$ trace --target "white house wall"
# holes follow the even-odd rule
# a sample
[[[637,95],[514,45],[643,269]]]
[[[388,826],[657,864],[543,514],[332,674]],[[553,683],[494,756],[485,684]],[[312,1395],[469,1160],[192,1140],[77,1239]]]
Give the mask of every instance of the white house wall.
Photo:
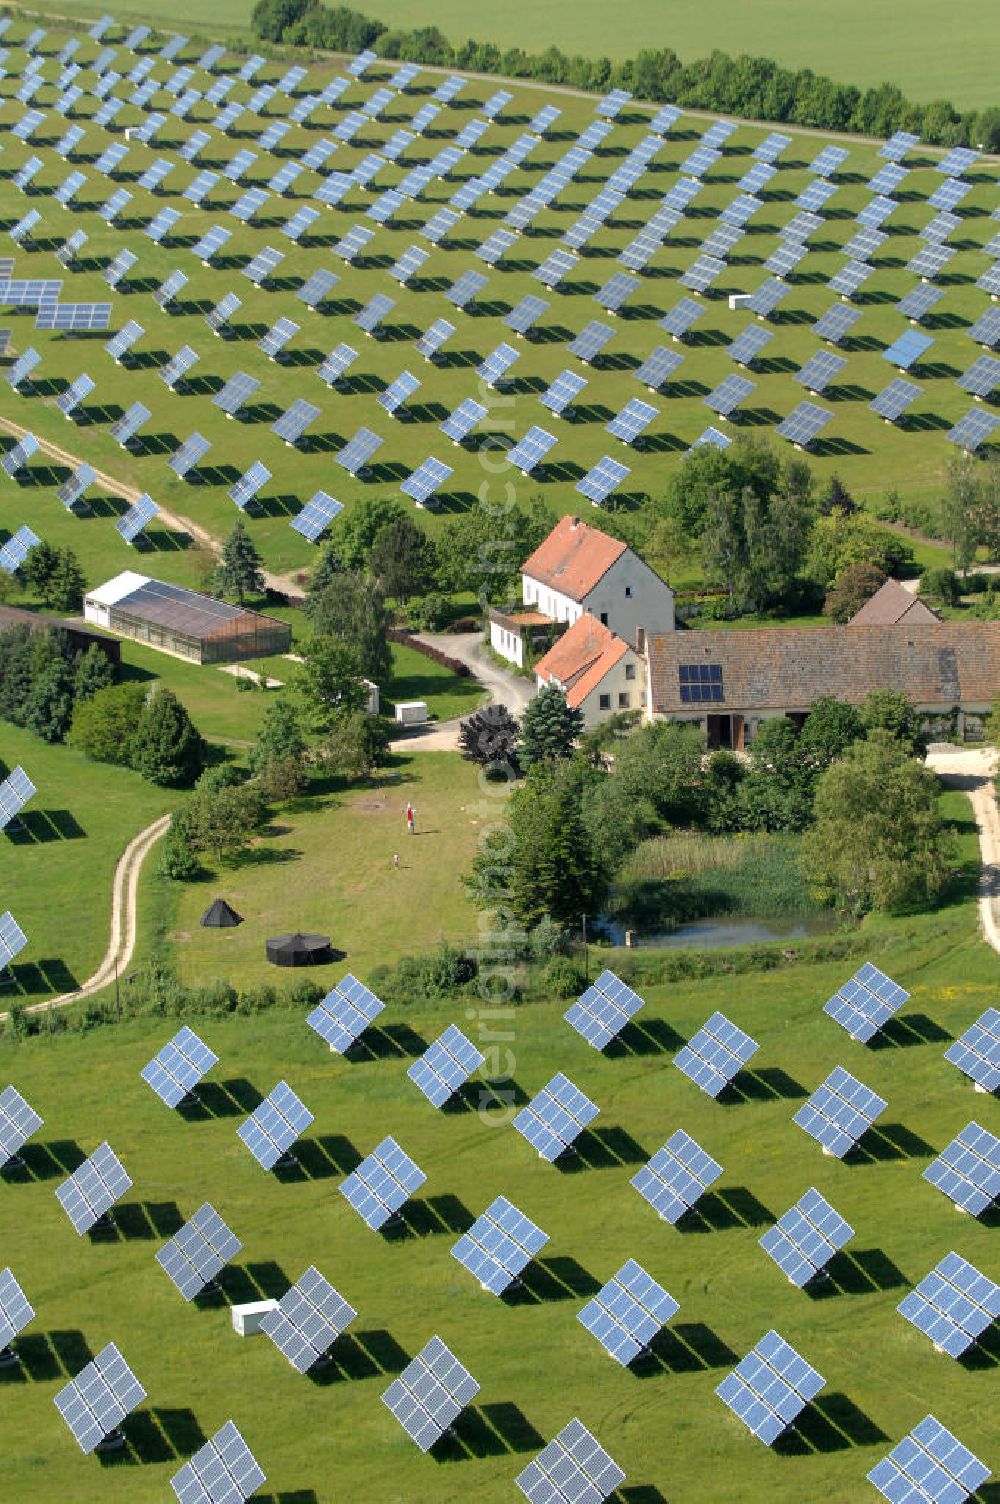
[[[673,592],[644,561],[628,550],[611,567],[583,601],[583,607],[600,621],[607,615],[606,625],[617,635],[634,645],[637,628],[642,627],[648,633],[671,631],[675,625]]]
[[[520,633],[510,631],[495,620],[490,620],[490,643],[494,651],[508,661],[514,663],[519,667],[523,667],[523,640]]]

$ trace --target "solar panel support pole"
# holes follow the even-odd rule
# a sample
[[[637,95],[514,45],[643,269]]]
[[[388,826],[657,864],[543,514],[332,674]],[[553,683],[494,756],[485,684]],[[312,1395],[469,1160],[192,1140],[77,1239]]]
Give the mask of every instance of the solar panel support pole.
[[[122,1429],[117,1428],[106,1434],[96,1445],[95,1450],[98,1454],[113,1452],[120,1450],[125,1447],[125,1437]]]
[[[0,1369],[6,1369],[15,1366],[20,1362],[17,1354],[12,1345],[8,1345],[0,1350]],[[8,1161],[8,1166],[11,1162],[12,1161]]]

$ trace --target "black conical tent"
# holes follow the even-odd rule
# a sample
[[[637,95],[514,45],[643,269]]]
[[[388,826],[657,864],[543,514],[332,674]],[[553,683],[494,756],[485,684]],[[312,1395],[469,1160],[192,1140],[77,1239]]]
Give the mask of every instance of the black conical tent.
[[[243,917],[237,913],[225,899],[217,897],[202,916],[200,922],[203,927],[235,927],[243,922]]]
[[[296,933],[273,937],[266,942],[266,956],[268,961],[276,965],[286,967],[302,966],[321,963],[330,959],[330,940],[327,935]]]

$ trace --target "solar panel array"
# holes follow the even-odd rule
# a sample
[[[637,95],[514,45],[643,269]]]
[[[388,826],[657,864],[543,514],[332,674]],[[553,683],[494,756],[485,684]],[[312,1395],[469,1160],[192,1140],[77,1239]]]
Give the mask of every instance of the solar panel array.
[[[42,1125],[43,1120],[13,1085],[7,1085],[0,1093],[0,1168],[18,1159],[25,1144]],[[5,947],[0,952],[0,956],[4,955]]]
[[[483,1289],[498,1296],[519,1282],[523,1272],[548,1241],[548,1235],[501,1195],[474,1222],[451,1249],[451,1255],[477,1279]]]
[[[171,1479],[171,1486],[180,1504],[243,1504],[255,1494],[266,1480],[264,1474],[234,1423],[230,1420],[213,1435]]]
[[[125,542],[131,544],[157,516],[159,509],[156,504],[148,495],[144,494],[133,503],[125,514],[116,520],[116,530]]]
[[[561,1501],[579,1501],[583,1504],[598,1504],[611,1496],[625,1480],[626,1475],[578,1418],[574,1418],[516,1478],[517,1486],[531,1504],[557,1504]]]
[[[896,1011],[908,1000],[909,994],[871,963],[865,963],[853,977],[849,979],[825,1005],[823,1011],[837,1022],[854,1038],[867,1043],[880,1031]]]
[[[342,1183],[339,1190],[372,1230],[378,1230],[396,1217],[405,1203],[426,1180],[426,1176],[392,1137],[388,1135],[376,1148]]]
[[[990,1475],[990,1470],[932,1415],[928,1415],[881,1461],[867,1474],[868,1480],[890,1502],[904,1501],[908,1504],[960,1504],[977,1491]]]
[[[385,1005],[359,980],[349,973],[337,985],[330,990],[321,1002],[309,1015],[306,1021],[326,1042],[332,1051],[343,1054],[358,1040],[383,1010]]]
[[[564,1014],[566,1021],[594,1048],[601,1050],[614,1039],[644,1005],[643,1000],[610,970],[604,970],[596,980]]]
[[[900,1303],[896,1310],[929,1338],[937,1348],[955,1359],[965,1353],[989,1330],[1000,1315],[1000,1286],[952,1250]]]
[[[84,1455],[92,1453],[118,1429],[125,1419],[146,1397],[146,1392],[129,1367],[114,1343],[108,1345],[54,1396],[54,1402]]]
[[[439,1337],[434,1336],[381,1396],[382,1401],[421,1450],[426,1452],[447,1432],[461,1412],[479,1391],[479,1384]]]
[[[237,1131],[239,1137],[265,1170],[270,1170],[289,1157],[292,1146],[314,1120],[314,1116],[304,1105],[286,1082],[280,1081]]]
[[[669,1322],[679,1309],[679,1303],[634,1260],[630,1259],[621,1268],[586,1305],[576,1318],[621,1366],[627,1366],[646,1351],[661,1328]]]
[[[969,1077],[982,1092],[994,1092],[1000,1085],[1000,1011],[990,1007],[956,1040],[949,1046],[944,1058]]]
[[[215,1281],[225,1266],[239,1254],[243,1245],[211,1205],[206,1201],[155,1256],[158,1263],[185,1299],[191,1301]]]
[[[407,1075],[435,1107],[442,1107],[485,1062],[485,1057],[455,1025],[451,1024],[408,1069]]]
[[[952,1200],[959,1209],[977,1217],[989,1209],[1000,1195],[1000,1138],[972,1120],[952,1141],[923,1173],[923,1177]]]
[[[314,1266],[310,1266],[279,1300],[276,1307],[264,1315],[261,1321],[261,1329],[298,1372],[305,1373],[326,1356],[328,1350],[356,1317],[357,1313]]]
[[[748,1428],[768,1445],[773,1444],[824,1386],[825,1380],[772,1328],[716,1389],[716,1393]]]
[[[35,1313],[13,1273],[9,1268],[2,1268],[0,1272],[0,1359],[11,1350],[11,1343],[30,1323],[35,1317]]]
[[[16,765],[0,784],[0,832],[4,831],[15,821],[24,807],[37,792],[36,787],[20,765]]]
[[[759,1047],[748,1035],[717,1011],[674,1057],[673,1063],[710,1096],[717,1097],[747,1063]]]
[[[553,1162],[564,1152],[572,1147],[576,1139],[598,1115],[599,1110],[563,1073],[559,1073],[513,1118],[513,1127],[534,1147],[541,1158]]]
[[[78,1234],[82,1235],[90,1230],[132,1186],[132,1181],[106,1140],[54,1192]]]
[[[810,1188],[791,1209],[759,1239],[760,1245],[772,1258],[793,1285],[802,1288],[823,1271],[830,1260],[854,1235],[853,1229],[815,1188]]]
[[[175,1108],[191,1095],[203,1076],[218,1063],[218,1056],[185,1024],[167,1044],[163,1046],[141,1072],[141,1077],[169,1108]]]
[[[840,1158],[854,1148],[887,1106],[887,1102],[845,1070],[839,1065],[794,1115],[793,1121],[818,1141],[826,1152]]]

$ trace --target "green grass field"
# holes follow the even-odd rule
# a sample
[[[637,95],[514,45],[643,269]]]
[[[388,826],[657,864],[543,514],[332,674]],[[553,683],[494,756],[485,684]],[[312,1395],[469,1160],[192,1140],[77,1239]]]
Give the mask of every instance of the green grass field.
[[[11,318],[14,351],[33,343],[43,356],[35,388],[4,405],[11,418],[111,475],[116,487],[96,487],[92,517],[68,516],[54,495],[66,468],[37,460],[19,485],[0,489],[0,525],[12,529],[27,520],[53,542],[73,544],[92,582],[130,565],[185,583],[200,583],[207,558],[181,529],[155,525],[145,548],[127,548],[112,521],[125,508],[116,486],[145,488],[162,507],[222,538],[237,516],[227,488],[256,457],[273,472],[250,529],[270,569],[299,574],[314,554],[287,522],[317,487],[328,488],[350,507],[363,491],[398,495],[401,480],[430,454],[454,467],[431,531],[443,516],[472,505],[484,484],[493,497],[542,494],[556,513],[581,508],[575,482],[606,452],[622,457],[631,469],[622,500],[659,489],[686,449],[715,418],[702,399],[734,366],[724,349],[750,319],[728,308],[726,295],[759,287],[780,228],[792,218],[818,141],[800,137],[706,306],[676,375],[652,401],[658,414],[640,448],[622,449],[604,428],[631,396],[649,397],[630,374],[665,336],[657,321],[684,293],[675,280],[693,263],[763,134],[743,126],[732,137],[684,224],[655,257],[618,320],[607,319],[591,296],[620,266],[615,258],[660,204],[700,128],[690,121],[668,140],[642,186],[620,207],[549,302],[536,339],[515,342],[521,355],[507,394],[482,390],[474,367],[509,334],[501,319],[526,293],[544,291],[532,274],[628,150],[642,139],[648,116],[628,115],[569,191],[519,241],[471,312],[456,313],[441,294],[460,274],[481,265],[471,253],[592,117],[593,102],[564,98],[557,139],[544,143],[498,194],[472,211],[405,290],[386,271],[463,179],[481,171],[516,138],[541,96],[524,88],[451,180],[437,181],[349,268],[330,254],[336,240],[363,217],[370,198],[354,191],[296,248],[281,233],[281,224],[317,187],[319,176],[306,171],[283,203],[275,196],[260,223],[245,228],[226,215],[238,192],[221,177],[206,208],[194,209],[179,192],[205,166],[217,172],[253,132],[176,169],[158,197],[138,188],[133,178],[162,153],[169,157],[208,112],[198,104],[188,125],[172,121],[152,147],[133,142],[123,177],[134,197],[126,227],[108,230],[93,212],[113,186],[90,169],[79,208],[66,213],[46,195],[66,175],[51,126],[43,144],[8,143],[6,172],[40,150],[44,166],[29,197],[0,182],[0,216],[9,225],[30,206],[42,211],[41,249],[15,257],[19,276],[64,276],[64,299],[107,296],[100,269],[124,245],[140,252],[130,291],[114,296],[114,328],[133,318],[144,328],[132,370],[114,366],[103,350],[104,337],[70,338],[34,331],[30,314]],[[881,352],[906,326],[893,304],[916,280],[903,269],[933,212],[925,200],[940,181],[929,159],[919,159],[907,181],[871,278],[857,300],[864,317],[844,346],[848,365],[820,400],[834,415],[811,460],[821,483],[835,471],[857,496],[879,498],[891,487],[923,499],[939,495],[950,447],[943,434],[971,405],[954,380],[976,357],[966,331],[988,302],[973,282],[986,267],[996,182],[980,172],[963,209],[957,257],[940,279],[946,295],[927,324],[936,344],[914,373],[923,391],[904,427],[882,425],[867,403],[894,375]],[[764,437],[807,394],[792,376],[819,345],[810,325],[836,300],[827,287],[879,163],[874,147],[853,142],[822,232],[791,281],[792,293],[773,319],[774,339],[751,378],[758,384],[739,417],[742,427]],[[312,144],[363,96],[356,87],[307,127],[294,127],[276,154],[261,153],[243,187],[266,182],[284,159]],[[536,423],[553,430],[559,441],[542,478],[522,478],[497,455]],[[344,476],[332,456],[364,424],[385,439],[366,484]],[[456,449],[437,430],[444,416],[470,394],[491,406],[479,437]],[[410,117],[419,100],[411,99],[337,152],[329,165],[348,170]],[[287,450],[269,427],[295,396],[315,402],[322,414],[298,451]],[[207,398],[240,369],[263,382],[242,422],[228,422]],[[567,365],[589,380],[569,419],[553,419],[537,397]],[[564,345],[594,317],[611,324],[617,335],[595,367],[581,367]],[[477,82],[436,123],[421,158],[453,138],[490,90]],[[214,446],[193,484],[175,479],[165,460],[195,430]],[[405,422],[388,418],[374,398],[405,368],[422,380]],[[138,396],[153,413],[133,452],[123,453],[109,436],[110,423]],[[329,392],[313,368],[341,340],[360,351],[343,391]],[[426,365],[411,348],[420,330],[447,314],[457,331],[437,366]],[[385,339],[364,339],[352,318],[377,291],[396,298]],[[341,279],[327,308],[310,313],[294,293],[319,266],[334,266]],[[282,365],[269,362],[256,347],[261,334],[280,315],[301,325]],[[53,398],[84,369],[98,384],[75,424],[61,417]],[[254,289],[240,271],[265,244],[287,252],[271,289]],[[140,233],[148,216],[170,201],[184,212],[172,244],[156,247]],[[182,392],[170,394],[156,372],[185,343],[201,357]],[[202,315],[232,289],[243,301],[230,339],[213,339]],[[232,240],[210,269],[189,255],[196,238],[215,222],[233,229]],[[163,315],[149,294],[177,266],[189,277],[175,313]],[[51,254],[75,227],[90,234],[78,270],[64,275]],[[113,137],[91,126],[77,163],[83,170]],[[390,186],[420,158],[415,151],[379,174],[378,188]],[[2,124],[11,124],[23,107],[10,100],[14,76],[3,84]],[[313,91],[335,71],[327,64],[312,69],[307,87]],[[133,124],[139,113],[127,105],[118,120]]]
[[[622,59],[647,48],[672,47],[685,63],[707,56],[715,49],[773,57],[788,67],[809,67],[838,81],[874,87],[889,79],[917,102],[946,96],[963,109],[998,103],[996,75],[991,59],[1000,40],[996,18],[969,0],[959,0],[949,9],[946,26],[935,0],[917,0],[907,6],[905,26],[893,28],[889,47],[873,46],[871,10],[857,0],[811,4],[807,19],[791,0],[759,0],[752,8],[722,0],[706,5],[690,0],[673,0],[665,6],[646,0],[610,17],[601,0],[551,0],[544,8],[521,0],[507,0],[485,14],[469,0],[397,0],[391,5],[371,0],[360,8],[395,29],[437,25],[455,44],[470,37],[536,53],[554,45],[569,53]],[[190,0],[166,6],[162,0],[130,0],[117,16],[207,35],[234,37],[249,31],[250,4],[245,0],[223,0],[208,13]],[[30,6],[33,12],[90,18],[94,8],[84,0],[43,0]]]
[[[82,1035],[0,1044],[0,1080],[13,1080],[46,1119],[25,1178],[3,1177],[4,1254],[38,1313],[20,1344],[22,1367],[0,1373],[5,1392],[4,1491],[19,1504],[44,1504],[70,1493],[83,1504],[142,1504],[165,1497],[169,1478],[203,1438],[232,1416],[268,1474],[261,1500],[316,1504],[380,1496],[415,1504],[495,1503],[517,1497],[513,1479],[542,1444],[577,1414],[628,1474],[619,1498],[632,1504],[856,1503],[871,1493],[864,1474],[929,1411],[996,1470],[1000,1465],[995,1356],[964,1365],[940,1355],[894,1311],[899,1299],[953,1247],[995,1278],[995,1227],[960,1217],[920,1172],[971,1117],[996,1127],[995,1103],[977,1095],[941,1057],[947,1042],[996,999],[998,960],[977,941],[973,907],[965,902],[924,919],[883,922],[872,934],[880,963],[913,993],[884,1049],[855,1046],[820,1010],[846,970],[842,962],[652,988],[629,1050],[598,1057],[561,1020],[565,1004],[530,1004],[506,1014],[457,1002],[392,1009],[374,1057],[351,1063],[329,1055],[298,1013],[191,1020],[221,1058],[197,1117],[170,1114],[138,1078],[140,1068],[177,1025],[169,1019],[136,1021]],[[562,1170],[541,1162],[498,1111],[434,1113],[405,1076],[409,1055],[454,1020],[491,1054],[490,1070],[520,1102],[562,1069],[602,1110],[581,1153]],[[279,1294],[313,1262],[360,1312],[332,1367],[315,1381],[295,1375],[263,1337],[242,1341],[232,1333],[225,1301]],[[824,1375],[826,1387],[797,1428],[771,1450],[752,1438],[712,1393],[724,1373],[772,1326]],[[109,1340],[117,1343],[148,1392],[123,1459],[82,1458],[51,1403],[60,1383]],[[422,1457],[378,1400],[396,1372],[437,1332],[483,1386],[453,1441]],[[633,1256],[680,1301],[680,1312],[638,1371],[619,1370],[575,1319],[586,1298]],[[508,1303],[486,1295],[448,1253],[459,1234],[498,1194],[506,1195],[551,1236],[522,1292]],[[790,1287],[756,1243],[760,1234],[813,1184],[827,1196],[856,1231],[822,1299]],[[725,1166],[720,1188],[688,1231],[662,1224],[628,1184],[636,1168],[681,1126]],[[828,1159],[790,1120],[801,1100],[840,1062],[889,1100],[881,1130],[851,1162]],[[224,1296],[186,1306],[153,1260],[155,1249],[207,1199],[242,1239],[244,1253],[223,1278]],[[337,1192],[339,1180],[389,1132],[428,1175],[398,1237],[370,1233]],[[66,1170],[106,1136],[134,1179],[113,1240],[76,1239],[52,1192]],[[718,1007],[760,1042],[740,1099],[713,1103],[670,1065],[670,1055]],[[295,1173],[265,1176],[234,1134],[242,1115],[282,1077],[316,1114]]]
[[[460,943],[476,932],[476,913],[457,878],[470,867],[481,823],[476,769],[450,753],[420,751],[396,755],[372,786],[320,796],[279,813],[275,834],[262,841],[260,859],[216,870],[206,879],[184,887],[175,911],[171,947],[183,980],[193,984],[214,976],[274,982],[279,976],[263,957],[266,936],[297,929],[327,933],[357,976],[406,952],[427,951],[443,939]],[[201,930],[197,919],[218,891],[247,919],[233,930]],[[415,808],[417,833],[410,839],[403,818],[408,800]],[[315,975],[336,980],[338,962]],[[400,852],[400,869],[393,868],[393,852]]]
[[[30,947],[15,968],[19,999],[29,1004],[82,983],[97,967],[108,945],[113,872],[119,858],[133,836],[177,803],[179,794],[152,786],[131,771],[95,763],[68,746],[53,746],[5,722],[0,730],[0,755],[10,767],[21,762],[39,791],[24,813],[22,831],[0,837],[0,893],[29,938]],[[10,988],[4,990],[2,1008],[14,994]]]

